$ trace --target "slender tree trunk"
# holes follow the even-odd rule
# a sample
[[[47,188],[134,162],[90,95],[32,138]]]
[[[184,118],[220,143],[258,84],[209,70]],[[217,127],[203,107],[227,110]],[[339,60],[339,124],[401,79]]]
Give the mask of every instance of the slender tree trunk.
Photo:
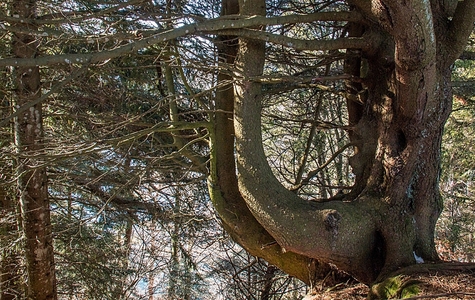
[[[168,291],[168,295],[167,299],[173,300],[178,298],[180,286],[180,271],[179,248],[179,229],[180,231],[179,225],[176,220],[175,220],[171,234],[171,250],[170,265],[169,282]]]
[[[180,248],[180,244],[181,220],[180,216],[181,208],[181,198],[180,194],[177,189],[174,196],[175,200],[173,210],[174,215],[171,234],[171,246],[170,269],[169,280],[168,295],[168,299],[173,300],[181,297],[179,296],[186,297],[185,292],[183,288],[183,283],[188,284],[187,280],[183,276],[181,269]]]
[[[147,291],[148,293],[148,300],[154,300],[154,275],[151,271],[148,275]]]
[[[18,184],[18,195],[20,200],[22,227],[25,238],[25,250],[28,281],[28,298],[37,300],[46,299],[57,299],[53,250],[53,242],[51,228],[46,169],[43,165],[42,161],[38,158],[43,148],[43,138],[42,109],[41,104],[37,104],[21,114],[15,120],[14,135],[18,158],[17,168]],[[15,93],[15,107],[20,107],[40,97],[40,75],[38,67],[18,67],[15,71],[16,88]],[[23,34],[14,34],[12,48],[15,56],[21,58],[31,58],[37,55],[38,42],[36,37]],[[36,7],[34,1],[26,1],[18,0],[13,2],[12,12],[21,18],[34,19]]]
[[[119,299],[127,299],[127,292],[129,291],[128,280],[129,258],[132,246],[133,228],[134,223],[132,217],[126,219],[126,224],[123,241],[123,250],[122,254],[123,256],[120,262],[120,268],[123,275],[121,276],[120,285],[117,291],[117,295],[119,295]]]
[[[156,286],[155,285],[155,269],[153,260],[147,275],[148,279],[147,286],[148,300],[154,300],[155,290]],[[150,253],[155,253],[157,250],[157,239],[153,239],[149,242],[151,243],[150,248]],[[156,221],[152,218],[150,226],[147,228],[150,230],[156,230],[157,226],[156,225]]]
[[[271,299],[271,292],[274,281],[275,274],[277,270],[275,266],[271,265],[268,265],[264,276],[264,284],[261,295],[260,300],[267,300]]]

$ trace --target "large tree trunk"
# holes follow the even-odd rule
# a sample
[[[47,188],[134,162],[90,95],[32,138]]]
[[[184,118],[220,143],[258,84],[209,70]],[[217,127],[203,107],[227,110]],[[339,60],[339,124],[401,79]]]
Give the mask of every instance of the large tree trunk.
[[[364,113],[355,129],[358,152],[352,165],[356,173],[365,174],[358,183],[365,186],[363,194],[378,198],[389,207],[381,212],[383,224],[378,225],[382,233],[386,246],[386,270],[412,263],[415,254],[426,260],[438,260],[434,242],[435,225],[442,209],[442,204],[438,186],[440,167],[440,147],[443,128],[451,109],[450,66],[463,49],[466,40],[471,31],[474,18],[474,5],[468,1],[460,2],[454,14],[452,23],[448,23],[445,18],[449,12],[437,4],[430,6],[426,3],[396,3],[389,1],[383,5],[373,7],[372,12],[379,20],[381,27],[380,35],[386,40],[378,50],[372,53],[366,53],[369,70],[364,79],[369,96],[363,108]]]
[[[46,170],[40,158],[43,145],[42,106],[38,103],[15,118],[14,135],[18,158],[17,168],[18,184],[18,193],[20,200],[22,227],[25,238],[25,248],[28,282],[27,298],[36,300],[43,299],[57,299],[53,250],[53,243],[50,219],[50,211],[48,195]],[[40,75],[38,67],[18,67],[15,71],[16,88],[15,107],[21,107],[36,99],[40,96]],[[36,37],[23,34],[14,34],[12,47],[15,57],[24,58],[36,57],[38,42]],[[12,12],[22,18],[34,20],[36,7],[34,1],[13,1]]]
[[[262,85],[252,78],[262,74],[265,58],[265,46],[263,42],[241,39],[237,62],[239,81],[236,85],[236,98],[234,111],[239,189],[253,215],[282,248],[309,257],[332,263],[353,275],[362,282],[371,283],[379,276],[402,266],[415,263],[417,255],[426,260],[438,260],[433,241],[435,224],[442,208],[438,188],[441,137],[444,124],[450,112],[450,65],[462,50],[461,40],[466,40],[471,30],[475,17],[473,1],[460,1],[452,23],[442,17],[439,5],[430,6],[427,2],[411,2],[377,1],[368,9],[366,1],[355,1],[361,11],[380,24],[381,28],[375,28],[383,41],[379,50],[364,54],[368,60],[369,70],[363,83],[369,94],[361,109],[350,109],[350,120],[356,126],[350,137],[356,145],[356,153],[351,162],[357,178],[355,189],[345,200],[315,203],[305,201],[283,187],[274,176],[266,160],[261,137],[261,111]],[[250,0],[241,2],[241,15],[263,13],[264,0]],[[455,43],[459,48],[451,48]]]

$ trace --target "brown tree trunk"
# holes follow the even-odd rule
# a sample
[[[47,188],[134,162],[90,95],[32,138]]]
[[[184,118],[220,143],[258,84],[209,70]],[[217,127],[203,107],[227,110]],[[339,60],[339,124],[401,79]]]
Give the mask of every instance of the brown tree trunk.
[[[457,26],[461,27],[454,38],[448,25],[433,22],[441,22],[442,8],[435,6],[428,8],[426,3],[399,4],[389,1],[372,12],[380,16],[381,30],[380,34],[385,40],[384,46],[372,53],[367,53],[368,71],[364,79],[369,97],[364,106],[364,113],[357,125],[356,135],[360,137],[357,154],[353,160],[353,168],[362,172],[370,168],[369,176],[365,178],[363,195],[379,198],[387,207],[380,211],[382,218],[377,227],[384,240],[385,271],[413,263],[416,255],[427,261],[438,260],[434,242],[435,225],[442,209],[441,197],[439,193],[438,184],[440,169],[440,150],[443,127],[451,110],[450,65],[462,50],[464,45],[459,48],[453,47],[449,39],[465,40],[471,30],[466,28],[474,20],[473,6],[466,1],[459,5],[458,10],[460,14],[465,15],[465,20],[457,20]]]
[[[173,300],[182,295],[181,284],[185,280],[181,278],[180,265],[180,236],[181,224],[179,218],[176,218],[173,223],[173,228],[170,233],[171,243],[171,248],[170,267],[168,283],[167,299]],[[173,212],[175,216],[179,216],[180,212],[180,195],[177,190],[175,193],[175,202],[173,208]]]
[[[330,272],[335,271],[329,265],[307,257],[283,249],[255,218],[251,213],[239,191],[236,174],[233,119],[234,91],[232,82],[233,78],[232,73],[236,56],[238,51],[238,41],[236,36],[221,36],[217,44],[218,51],[221,67],[218,76],[218,88],[216,94],[214,128],[212,139],[212,150],[211,175],[209,179],[209,190],[215,208],[222,219],[226,230],[233,238],[238,243],[253,255],[263,258],[287,273],[305,282],[311,286],[323,278]],[[239,11],[239,5],[237,0],[223,0],[222,15],[237,15]],[[347,277],[342,272],[334,277]]]
[[[57,299],[53,250],[53,243],[50,218],[50,211],[48,195],[46,170],[39,158],[43,145],[42,109],[41,104],[37,104],[15,118],[15,125],[14,132],[18,158],[17,166],[18,186],[18,195],[20,200],[22,227],[25,238],[25,252],[27,269],[28,285],[27,298],[32,299]],[[15,71],[16,88],[15,93],[15,106],[20,107],[40,97],[40,75],[38,67],[18,67]],[[12,46],[15,57],[24,58],[31,58],[37,55],[38,38],[23,34],[14,34]],[[12,12],[22,18],[34,20],[36,7],[34,1],[19,1],[13,1]]]

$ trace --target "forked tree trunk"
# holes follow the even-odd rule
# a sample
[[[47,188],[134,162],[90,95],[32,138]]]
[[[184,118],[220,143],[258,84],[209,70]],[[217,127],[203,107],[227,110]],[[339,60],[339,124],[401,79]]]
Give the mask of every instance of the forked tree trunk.
[[[14,133],[18,159],[17,165],[18,189],[18,194],[20,201],[22,225],[25,238],[25,250],[28,282],[27,298],[36,300],[49,299],[57,299],[53,250],[53,243],[50,218],[50,209],[48,195],[46,170],[40,158],[43,147],[42,104],[36,104],[15,118]],[[40,75],[38,67],[18,67],[15,71],[16,88],[15,93],[15,107],[19,108],[40,97]],[[22,34],[14,34],[12,47],[15,57],[24,58],[31,58],[36,56],[38,43],[37,38],[33,36]],[[24,1],[18,0],[13,2],[12,8],[13,14],[26,19],[34,20],[36,7],[34,1]]]
[[[234,119],[240,192],[256,219],[276,240],[281,247],[302,255],[332,263],[353,275],[362,282],[371,283],[379,276],[402,266],[413,264],[417,255],[426,260],[437,260],[433,239],[435,224],[442,208],[438,188],[441,137],[444,124],[450,112],[450,65],[463,49],[463,43],[471,31],[475,17],[475,5],[469,1],[459,2],[451,23],[442,17],[441,7],[424,2],[411,3],[407,2],[382,1],[368,8],[367,1],[354,1],[362,12],[382,26],[373,28],[384,42],[376,51],[364,54],[368,60],[369,70],[364,82],[368,95],[361,109],[350,109],[350,120],[356,125],[350,139],[356,144],[356,153],[351,162],[354,171],[357,176],[356,191],[347,195],[346,202],[336,201],[312,203],[303,200],[283,187],[274,176],[266,160],[262,144],[261,129],[261,112],[262,86],[252,78],[262,74],[265,58],[265,47],[263,42],[240,38],[240,48],[236,64],[240,78],[237,84]],[[242,15],[264,14],[265,1],[260,0],[240,2]]]
[[[216,94],[214,128],[212,133],[211,174],[209,181],[209,191],[215,208],[223,221],[223,225],[232,238],[253,255],[258,256],[265,259],[285,272],[301,280],[311,286],[335,270],[327,264],[303,255],[284,250],[262,226],[251,213],[240,193],[237,182],[235,159],[233,115],[234,95],[232,70],[238,50],[238,39],[234,36],[221,36],[217,44],[221,70],[218,75],[218,88]],[[237,0],[223,0],[222,5],[222,15],[237,15],[239,11],[239,5]],[[340,273],[339,275],[335,274],[333,278],[347,278],[345,274]]]

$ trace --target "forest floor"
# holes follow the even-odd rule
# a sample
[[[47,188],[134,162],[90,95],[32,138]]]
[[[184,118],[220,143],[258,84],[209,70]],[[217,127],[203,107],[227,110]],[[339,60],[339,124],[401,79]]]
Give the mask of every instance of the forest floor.
[[[446,263],[416,265],[402,270],[396,275],[392,277],[392,281],[384,286],[385,292],[392,295],[384,299],[435,299],[439,300],[458,299],[475,299],[475,263],[470,264],[453,262],[444,262]],[[303,300],[361,300],[366,299],[370,288],[365,285],[357,283],[344,283],[336,286],[324,289],[320,293],[312,295],[307,295]]]

